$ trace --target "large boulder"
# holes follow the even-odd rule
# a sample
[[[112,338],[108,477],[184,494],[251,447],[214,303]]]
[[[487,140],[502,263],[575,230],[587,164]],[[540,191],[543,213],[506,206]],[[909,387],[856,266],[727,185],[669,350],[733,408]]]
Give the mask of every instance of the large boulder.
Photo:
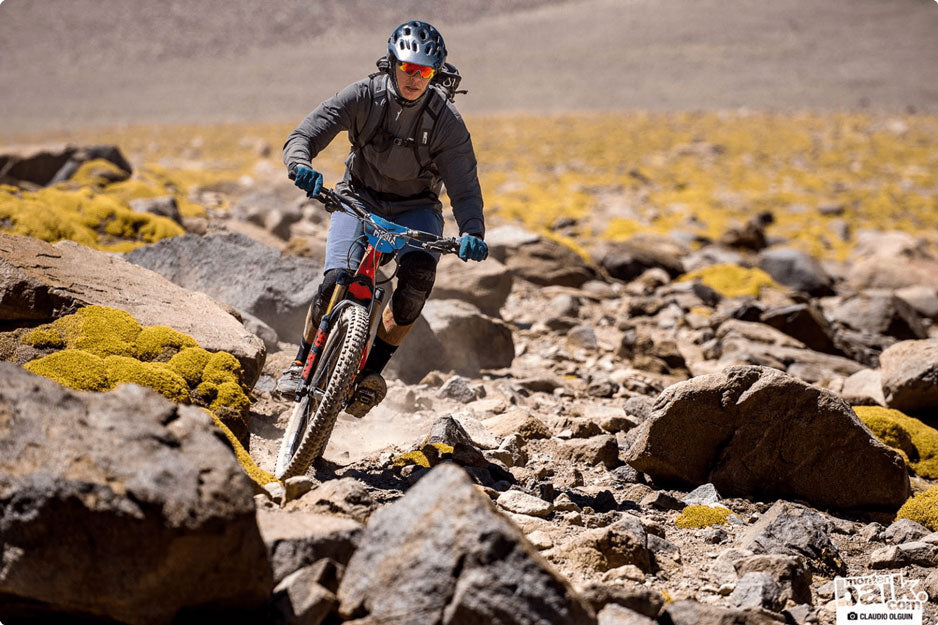
[[[86,162],[97,159],[101,159],[111,162],[129,175],[132,171],[132,167],[125,158],[118,147],[105,145],[83,146],[76,146],[64,144],[49,144],[47,145],[28,145],[6,146],[0,154],[0,182],[25,183],[43,186],[67,180]]]
[[[514,345],[511,330],[505,323],[484,314],[471,304],[460,300],[429,300],[424,307],[422,315],[392,359],[387,370],[389,376],[398,378],[407,383],[416,383],[431,370],[452,371],[464,376],[477,377],[482,369],[496,369],[510,366],[514,356]]]
[[[48,322],[84,306],[101,305],[125,310],[143,325],[165,325],[191,336],[208,351],[226,351],[234,355],[241,364],[245,383],[252,387],[258,377],[266,357],[266,349],[261,339],[247,331],[237,317],[210,296],[179,287],[153,272],[112,255],[94,250],[70,241],[63,241],[53,245],[39,240],[0,233],[0,321],[25,322]]]
[[[0,613],[6,619],[31,618],[43,623],[44,616],[90,616],[134,624],[168,623],[180,612],[252,610],[264,604],[272,589],[272,575],[255,516],[252,486],[207,414],[198,408],[176,405],[147,389],[129,384],[105,394],[77,392],[31,374],[11,364],[0,362],[0,525],[5,565],[0,570]]]
[[[511,291],[513,280],[511,272],[504,264],[492,258],[480,263],[466,263],[453,256],[443,256],[439,263],[436,276],[436,280],[431,296],[435,299],[457,299],[472,303],[489,316],[497,317]]]
[[[847,277],[848,284],[855,289],[879,288],[892,290],[912,286],[925,286],[938,289],[938,261],[929,253],[927,241],[903,232],[883,232],[865,231],[858,234],[858,241],[850,259],[850,267]]]
[[[831,391],[808,385],[775,369],[755,366],[730,367],[720,373],[701,376],[669,387],[657,398],[651,417],[640,426],[625,460],[637,470],[664,481],[694,486],[711,481],[721,494],[772,498],[787,497],[805,500],[817,506],[844,509],[881,509],[895,511],[909,496],[910,486],[905,464],[897,453],[876,440],[848,406]]]
[[[887,406],[908,413],[933,412],[938,406],[938,339],[915,341],[902,341],[887,348],[880,356],[880,362],[882,374],[882,388]]]
[[[263,321],[272,328],[285,340],[298,341],[302,332],[308,307],[322,278],[322,265],[319,261],[284,254],[242,234],[226,233],[201,236],[192,234],[166,239],[155,244],[137,249],[127,254],[126,259],[135,264],[152,270],[182,287],[207,294]]]
[[[516,526],[494,510],[488,498],[479,492],[462,469],[445,463],[424,476],[402,499],[375,512],[348,565],[337,593],[342,618],[366,618],[368,622],[395,622],[403,615],[427,625],[483,623],[518,624],[595,624],[593,611],[576,595],[568,583],[553,572]]]

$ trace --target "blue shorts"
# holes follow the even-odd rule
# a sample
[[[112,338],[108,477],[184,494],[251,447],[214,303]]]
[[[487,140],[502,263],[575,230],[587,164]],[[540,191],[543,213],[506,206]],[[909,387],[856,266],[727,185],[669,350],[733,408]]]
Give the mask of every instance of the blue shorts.
[[[331,220],[327,239],[324,272],[333,269],[349,269],[353,271],[357,268],[362,258],[367,242],[364,237],[363,224],[356,218],[343,212],[336,212],[331,214]],[[442,236],[444,223],[442,214],[437,204],[428,204],[424,206],[417,206],[395,214],[381,216],[390,221],[410,228]],[[408,244],[399,252],[400,256],[413,251],[429,254],[438,262],[440,254],[436,252],[430,252]]]

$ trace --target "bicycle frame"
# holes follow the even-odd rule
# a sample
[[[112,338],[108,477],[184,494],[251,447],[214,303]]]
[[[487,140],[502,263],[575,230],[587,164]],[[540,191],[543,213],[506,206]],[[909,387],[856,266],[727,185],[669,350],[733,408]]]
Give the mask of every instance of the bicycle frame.
[[[430,233],[412,230],[379,217],[344,201],[333,191],[324,188],[315,198],[331,209],[347,212],[362,221],[368,242],[362,258],[355,272],[342,271],[339,276],[331,298],[318,328],[305,363],[295,401],[300,401],[306,392],[316,393],[321,379],[310,379],[327,342],[332,325],[332,321],[350,301],[363,306],[368,310],[369,322],[369,338],[358,366],[359,373],[364,366],[372,345],[375,325],[384,300],[385,290],[376,285],[376,274],[384,255],[398,252],[409,243],[418,243],[421,247],[445,252],[457,250],[455,239],[443,239]]]

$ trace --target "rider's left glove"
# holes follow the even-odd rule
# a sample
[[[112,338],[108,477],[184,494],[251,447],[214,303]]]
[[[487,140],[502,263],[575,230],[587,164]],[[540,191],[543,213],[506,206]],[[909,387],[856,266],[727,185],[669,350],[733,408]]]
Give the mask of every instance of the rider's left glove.
[[[459,245],[458,257],[465,262],[469,260],[478,261],[484,260],[488,254],[488,248],[486,243],[481,239],[473,235],[465,234],[458,239]]]
[[[301,165],[297,167],[294,182],[297,187],[307,192],[308,196],[313,197],[319,194],[323,183],[323,177],[321,173],[307,166]]]

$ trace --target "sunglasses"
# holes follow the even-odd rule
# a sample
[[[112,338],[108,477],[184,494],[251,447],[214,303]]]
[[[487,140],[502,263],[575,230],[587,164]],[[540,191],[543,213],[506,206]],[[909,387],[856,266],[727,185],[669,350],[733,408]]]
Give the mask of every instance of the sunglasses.
[[[420,76],[425,79],[429,79],[433,77],[436,72],[436,70],[432,67],[406,62],[400,62],[398,66],[400,70],[409,75],[415,75],[419,73]]]

